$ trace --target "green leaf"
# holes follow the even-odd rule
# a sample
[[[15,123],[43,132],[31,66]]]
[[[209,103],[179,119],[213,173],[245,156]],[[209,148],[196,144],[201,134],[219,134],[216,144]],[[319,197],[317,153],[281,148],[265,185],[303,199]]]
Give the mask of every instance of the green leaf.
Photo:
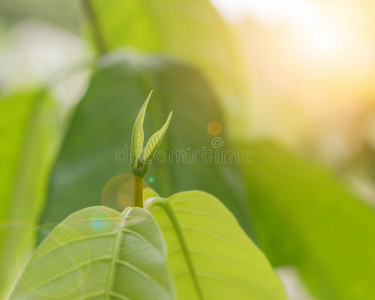
[[[191,191],[176,194],[167,199],[159,198],[150,198],[145,203],[145,208],[149,209],[155,218],[164,234],[168,249],[168,264],[174,278],[179,300],[204,299],[265,299],[269,300],[286,299],[286,295],[282,283],[273,271],[265,256],[252,242],[243,231],[234,217],[216,198],[206,193],[197,191]]]
[[[144,188],[143,191],[143,199],[144,201],[148,199],[148,198],[155,197],[159,197],[159,196],[157,192],[150,188]]]
[[[162,234],[151,214],[142,208],[127,208],[121,213],[105,207],[90,207],[75,213],[71,215],[56,227],[35,252],[18,282],[9,300],[24,299],[36,300],[45,299],[137,299],[141,300],[158,299],[163,300],[174,299],[174,291],[173,282],[167,268],[167,251]]]
[[[106,184],[114,177],[122,173],[130,173],[129,160],[124,156],[130,141],[134,118],[148,93],[152,88],[155,92],[148,108],[148,117],[145,121],[145,130],[152,133],[161,128],[165,121],[166,113],[173,110],[174,114],[173,125],[169,129],[159,150],[167,154],[166,161],[157,162],[155,157],[149,169],[147,180],[150,186],[164,197],[183,190],[200,189],[219,197],[235,215],[246,232],[250,232],[248,200],[243,182],[235,165],[227,163],[204,162],[199,155],[194,162],[190,162],[193,152],[200,149],[214,150],[212,146],[213,137],[207,133],[207,124],[213,120],[223,123],[223,132],[220,136],[225,144],[220,150],[225,150],[227,141],[224,134],[227,128],[216,99],[207,83],[197,71],[180,63],[156,56],[144,56],[129,52],[106,56],[101,59],[84,97],[77,107],[58,159],[52,174],[47,204],[41,220],[42,224],[59,222],[71,213],[86,207],[100,204],[101,193]],[[169,159],[171,149],[187,156],[186,162],[175,156]]]
[[[131,164],[133,169],[135,169],[136,160],[140,157],[143,148],[144,138],[143,124],[148,103],[152,94],[152,90],[148,96],[145,102],[139,112],[134,124],[131,140],[131,151],[132,159]]]
[[[230,27],[224,22],[209,0],[148,0],[147,2],[138,0],[109,0],[105,1],[99,0],[90,0],[97,16],[97,24],[100,29],[108,51],[116,50],[123,47],[133,47],[143,52],[150,53],[159,53],[169,55],[177,58],[194,66],[204,74],[220,96],[227,100],[227,104],[232,106],[235,99],[247,95],[247,84],[243,75],[246,71],[240,58],[240,51]]]
[[[169,126],[171,118],[172,118],[172,112],[170,112],[170,113],[167,120],[161,129],[152,135],[148,141],[145,147],[141,156],[141,159],[146,162],[151,162],[152,158],[156,151],[159,147],[162,141]]]
[[[59,133],[57,129],[58,117],[56,104],[50,99],[46,92],[40,91],[29,91],[0,97],[0,134],[1,138],[0,147],[0,244],[0,299],[4,298],[17,275],[15,266],[21,269],[33,247],[33,242],[30,234],[37,222],[44,200],[47,179],[50,171],[51,165],[55,155]]]
[[[131,152],[132,158],[131,165],[132,173],[142,178],[147,172],[148,168],[153,156],[160,145],[168,128],[172,116],[172,112],[170,113],[166,122],[160,130],[153,134],[147,143],[143,150],[143,142],[144,138],[143,125],[145,114],[149,100],[151,96],[152,92],[151,92],[148,97],[141,109],[137,117],[134,125],[133,130],[131,141]]]
[[[362,200],[349,192],[342,182],[331,172],[324,167],[307,161],[289,153],[274,143],[262,141],[258,141],[247,145],[247,149],[251,149],[254,153],[254,163],[244,168],[250,195],[251,216],[255,223],[255,234],[261,247],[274,266],[291,265],[297,268],[302,278],[318,299],[336,300],[369,299],[375,299],[375,261],[374,257],[375,241],[375,211]]]

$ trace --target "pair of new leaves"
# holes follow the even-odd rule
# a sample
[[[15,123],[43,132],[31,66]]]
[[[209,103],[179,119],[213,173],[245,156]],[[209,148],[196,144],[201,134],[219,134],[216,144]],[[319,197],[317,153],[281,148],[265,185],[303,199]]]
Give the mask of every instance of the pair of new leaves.
[[[260,299],[277,300],[286,299],[284,288],[263,254],[252,242],[243,231],[234,217],[218,199],[204,192],[194,191],[178,193],[166,199],[160,198],[154,191],[144,190],[144,208],[128,207],[121,213],[110,208],[99,206],[84,209],[72,214],[57,226],[36,250],[18,281],[9,299],[88,299],[92,300],[107,299],[130,299],[134,300],[183,299]],[[138,115],[133,131],[132,146],[134,157],[132,168],[140,175],[144,175],[146,167],[139,162],[148,164],[164,136],[170,122],[171,114],[162,129],[152,136],[143,150],[143,119],[150,95]]]
[[[160,130],[153,134],[147,142],[145,147],[143,149],[144,137],[143,125],[147,106],[152,95],[152,91],[151,91],[141,109],[136,119],[133,129],[131,145],[131,166],[133,174],[134,174],[143,178],[146,173],[154,155],[156,151],[160,145],[169,126],[170,121],[173,113],[171,111],[165,123]]]

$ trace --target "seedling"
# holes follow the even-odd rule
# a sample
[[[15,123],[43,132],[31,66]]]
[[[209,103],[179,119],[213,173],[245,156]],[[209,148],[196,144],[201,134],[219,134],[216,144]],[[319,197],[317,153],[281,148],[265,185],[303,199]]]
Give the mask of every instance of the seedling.
[[[147,107],[152,94],[152,91],[151,91],[139,112],[134,125],[132,134],[131,145],[131,169],[134,176],[134,206],[139,207],[143,207],[143,178],[147,172],[150,164],[155,153],[162,141],[169,126],[173,112],[170,113],[165,123],[160,130],[154,133],[147,142],[145,147],[143,149],[144,137],[143,125]]]
[[[88,207],[72,214],[54,228],[48,237],[37,248],[15,286],[8,300],[73,299],[81,299],[184,300],[230,299],[237,300],[255,299],[262,300],[286,300],[286,295],[281,282],[274,272],[264,256],[243,231],[234,217],[217,198],[204,192],[198,191],[181,192],[166,198],[159,197],[154,191],[155,197],[148,198],[143,205],[142,178],[146,173],[153,157],[163,138],[171,120],[172,112],[162,128],[151,136],[143,149],[143,123],[151,92],[139,113],[133,129],[132,142],[132,157],[131,168],[136,182],[135,187],[134,207],[128,207],[122,212],[103,206]]]

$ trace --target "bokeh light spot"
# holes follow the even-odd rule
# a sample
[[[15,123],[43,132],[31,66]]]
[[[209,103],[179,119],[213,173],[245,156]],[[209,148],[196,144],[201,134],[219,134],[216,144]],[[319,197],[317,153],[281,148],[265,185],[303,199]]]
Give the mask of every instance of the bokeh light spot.
[[[95,212],[90,216],[90,226],[93,231],[98,232],[105,232],[109,230],[112,224],[112,222],[108,215],[102,210],[99,210]]]
[[[79,292],[85,282],[90,271],[90,265],[85,269],[81,268],[77,269],[71,277],[71,281],[59,289],[39,289],[40,280],[47,279],[54,275],[57,268],[75,268],[81,261],[90,261],[91,257],[89,246],[79,230],[67,224],[48,223],[37,226],[33,226],[23,237],[18,246],[16,252],[16,271],[23,285],[32,293],[39,296],[38,298],[58,299],[67,299],[69,295],[75,292]],[[64,257],[64,266],[58,265],[54,269],[46,270],[41,279],[36,281],[33,276],[23,275],[24,269],[24,262],[18,260],[22,256],[23,248],[28,245],[31,240],[34,241],[36,233],[44,235],[52,230],[50,229],[54,228],[54,233],[48,236],[49,241],[49,245],[54,244],[54,248],[46,247],[40,246],[39,251],[38,264],[41,259],[45,265],[53,264],[56,256],[45,255],[53,251],[56,255]],[[35,262],[35,256],[32,256],[30,262]],[[68,242],[73,240],[75,241],[74,245]]]
[[[125,209],[127,207],[132,206],[132,198],[127,194],[121,194],[119,195],[118,196],[118,206],[123,209]]]
[[[109,180],[103,189],[101,197],[101,202],[103,206],[109,207],[118,211],[121,212],[126,208],[133,205],[134,193],[134,174],[121,174],[116,176]],[[149,184],[144,180],[138,177],[138,180],[142,180],[144,189],[149,187]]]
[[[214,121],[209,122],[207,126],[207,130],[210,135],[215,136],[219,135],[220,134],[222,130],[222,126],[221,122],[217,121],[214,120]]]

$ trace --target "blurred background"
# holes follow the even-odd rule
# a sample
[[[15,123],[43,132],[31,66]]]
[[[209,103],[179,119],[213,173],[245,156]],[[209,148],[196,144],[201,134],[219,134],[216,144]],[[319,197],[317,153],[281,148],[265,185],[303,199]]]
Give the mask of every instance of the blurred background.
[[[132,1],[66,0],[0,0],[0,256],[0,296],[3,300],[38,241],[36,236],[49,224],[55,224],[77,209],[100,203],[101,191],[108,180],[129,168],[114,161],[115,154],[130,138],[131,125],[138,109],[152,88],[156,99],[149,114],[157,120],[148,124],[149,132],[160,126],[171,108],[182,117],[167,138],[166,150],[198,148],[210,143],[213,135],[220,135],[228,149],[253,151],[253,164],[170,166],[153,166],[148,184],[166,196],[179,190],[198,188],[214,194],[235,214],[243,228],[264,252],[284,282],[291,300],[326,299],[375,299],[375,213],[375,2],[368,0],[169,0]],[[210,121],[219,121],[224,131],[212,134],[205,129]],[[180,132],[187,133],[183,139],[178,136]]]

